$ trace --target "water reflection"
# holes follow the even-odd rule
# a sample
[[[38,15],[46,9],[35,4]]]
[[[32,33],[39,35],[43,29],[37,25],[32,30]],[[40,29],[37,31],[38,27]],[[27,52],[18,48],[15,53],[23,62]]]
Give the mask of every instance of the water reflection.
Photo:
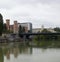
[[[18,44],[11,44],[7,45],[1,46],[0,51],[0,62],[5,62],[3,60],[4,56],[7,60],[10,60],[11,56],[11,54],[16,58],[21,54],[28,54],[26,55],[31,54],[32,54],[32,48],[30,47]]]
[[[6,53],[6,58],[9,59],[10,59],[10,53],[9,49]]]
[[[44,48],[46,49],[38,48],[34,48],[22,45],[18,44],[20,43],[14,43],[16,44],[13,43],[8,45],[7,44],[0,46],[0,62],[60,62],[60,49],[53,49],[55,48],[50,49],[48,48],[49,49]]]
[[[4,60],[2,48],[0,48],[0,62],[4,62]]]

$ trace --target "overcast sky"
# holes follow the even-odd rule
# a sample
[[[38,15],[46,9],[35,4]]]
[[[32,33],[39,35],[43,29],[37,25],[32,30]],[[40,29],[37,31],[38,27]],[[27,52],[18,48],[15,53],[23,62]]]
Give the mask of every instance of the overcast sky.
[[[16,20],[21,23],[24,22],[31,22],[33,24],[33,28],[37,28],[42,26],[40,25],[44,25],[46,27],[57,27],[55,26],[60,27],[60,0],[0,0],[0,13],[3,15],[4,23],[6,19],[10,19],[11,20],[11,24],[13,24],[13,21]]]

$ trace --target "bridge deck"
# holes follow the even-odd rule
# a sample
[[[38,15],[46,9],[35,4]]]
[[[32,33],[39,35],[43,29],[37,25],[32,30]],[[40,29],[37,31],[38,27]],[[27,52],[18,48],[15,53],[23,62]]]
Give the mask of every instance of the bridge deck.
[[[60,35],[60,33],[20,33],[22,34],[18,34],[21,35]]]

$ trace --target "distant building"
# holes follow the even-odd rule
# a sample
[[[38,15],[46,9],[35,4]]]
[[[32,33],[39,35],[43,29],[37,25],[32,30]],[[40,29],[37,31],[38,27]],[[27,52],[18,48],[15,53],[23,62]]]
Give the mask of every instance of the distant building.
[[[13,26],[15,25],[10,25],[10,31],[13,32],[14,30],[13,31],[14,27]]]
[[[9,29],[9,31],[14,33],[18,33],[20,24],[23,28],[24,28],[26,33],[28,32],[32,32],[32,23],[19,23],[16,21],[15,20],[13,25],[10,25],[10,19],[6,19],[6,27],[8,31]]]
[[[20,25],[25,28],[25,32],[32,32],[32,23],[18,23],[18,26],[20,26]]]
[[[42,32],[43,29],[41,28],[36,28],[32,29],[32,31],[33,33]],[[56,31],[55,32],[53,28],[43,28],[46,29],[51,32],[53,33],[57,32]]]
[[[43,29],[44,31],[44,25],[42,25],[41,28],[36,28],[32,29],[33,34],[34,33],[41,32]]]
[[[40,33],[43,29],[44,31],[44,25],[42,25],[41,28]]]
[[[10,19],[6,19],[6,24],[7,30],[10,30]]]
[[[36,28],[32,29],[32,32],[34,33],[41,32],[41,28]]]
[[[17,21],[14,21],[14,26],[13,24],[14,32],[14,33],[18,33],[18,25]]]
[[[55,32],[53,28],[46,28],[47,30],[53,33],[56,33],[56,30]]]
[[[28,31],[28,27],[24,27],[25,29],[26,34]]]

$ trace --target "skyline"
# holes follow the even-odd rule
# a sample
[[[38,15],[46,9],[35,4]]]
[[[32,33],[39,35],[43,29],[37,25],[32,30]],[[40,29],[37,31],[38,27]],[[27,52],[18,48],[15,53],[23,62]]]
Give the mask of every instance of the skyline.
[[[13,21],[17,20],[19,23],[30,22],[33,24],[33,28],[37,28],[42,26],[40,25],[44,25],[46,27],[60,27],[60,0],[4,0],[6,1],[2,0],[3,1],[0,0],[0,13],[3,15],[4,23],[6,19],[10,19],[12,25],[13,23]]]

